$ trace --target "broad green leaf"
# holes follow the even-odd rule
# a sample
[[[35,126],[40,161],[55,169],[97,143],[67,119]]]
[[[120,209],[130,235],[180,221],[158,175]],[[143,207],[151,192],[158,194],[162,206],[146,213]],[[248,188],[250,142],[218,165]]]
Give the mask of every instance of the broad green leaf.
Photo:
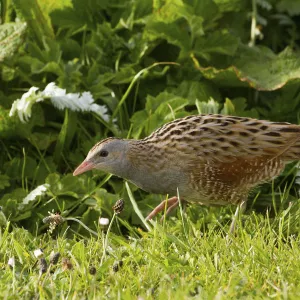
[[[198,66],[196,61],[196,66],[207,79],[209,79],[222,86],[249,86],[261,91],[270,91],[278,89],[282,87],[290,81],[296,79],[300,79],[300,58],[288,48],[279,54],[277,55],[259,48],[250,48],[245,46],[238,49],[237,53],[240,53],[233,58],[232,65],[224,69],[220,69],[210,66],[205,68],[205,67]]]
[[[151,14],[152,12],[152,0],[139,0],[133,2],[134,18],[138,20],[138,19],[142,19]]]
[[[6,226],[7,224],[7,219],[5,215],[1,210],[0,213],[0,226]]]
[[[51,144],[57,140],[57,133],[53,132],[45,133],[36,132],[29,137],[29,141],[36,147],[41,150],[44,150],[48,148]]]
[[[210,21],[217,17],[218,17],[218,11],[219,11],[218,7],[214,1],[212,0],[183,0],[184,3],[188,5],[193,11],[194,15],[195,15],[203,17],[206,21],[206,23],[210,23]]]
[[[8,66],[4,66],[2,67],[2,71],[1,73],[3,81],[8,81],[6,82],[13,80],[15,78],[17,71],[15,68],[7,67]]]
[[[28,45],[28,51],[30,55],[34,58],[38,58],[37,59],[45,64],[46,63],[53,62],[60,63],[62,54],[61,48],[59,43],[55,40],[45,37],[43,37],[42,42],[42,47],[41,47],[35,42],[30,42]]]
[[[38,125],[39,126],[44,126],[44,118],[42,110],[39,105],[34,106],[32,110],[32,118],[26,123],[21,122],[18,116],[14,116],[10,117],[9,114],[10,110],[4,109],[0,104],[0,138],[10,138],[19,136],[25,138],[29,137],[33,127]],[[1,94],[0,96],[0,102],[1,100]]]
[[[76,131],[77,125],[76,127],[77,119],[77,115],[73,112],[72,112],[67,109],[65,111],[65,115],[64,122],[58,137],[55,149],[53,156],[54,161],[58,164],[62,159],[62,153],[63,155],[65,149],[68,149],[71,142]]]
[[[165,1],[157,1],[154,5],[154,12],[151,18],[153,21],[160,22],[168,23],[170,24],[187,14],[187,10],[186,12],[187,7],[183,2],[182,0],[167,0]]]
[[[255,118],[259,118],[259,114],[257,110],[253,108],[249,109],[247,109],[247,99],[245,98],[239,97],[241,98],[235,98],[231,100],[227,98],[226,101],[227,102],[232,103],[230,104],[234,107],[234,111],[231,113],[238,116]]]
[[[71,5],[68,5],[62,9],[56,9],[51,12],[51,19],[53,24],[63,29],[68,28],[74,31],[80,28],[86,28],[93,29],[100,23],[105,20],[105,16],[102,11],[104,9],[109,6],[110,0],[88,0],[84,1],[80,0],[72,0]]]
[[[239,39],[232,35],[226,32],[216,31],[212,32],[214,33],[201,37],[198,37],[195,42],[194,51],[196,54],[205,56],[205,54],[210,53],[218,53],[233,56],[235,53],[238,47],[239,43]]]
[[[291,16],[296,16],[300,14],[300,3],[299,1],[291,0],[280,0],[277,4],[276,6],[277,8],[280,12],[284,12],[286,11]]]
[[[126,46],[126,42],[123,37],[116,32],[109,23],[104,23],[102,24],[98,24],[96,30],[93,31],[90,38],[86,44],[85,47],[86,54],[90,61],[96,61],[99,65],[100,72],[103,74],[109,72],[115,71],[116,64],[120,59],[122,54],[127,53],[128,49]]]
[[[231,100],[230,102],[230,99],[226,98],[226,101],[225,101],[223,109],[221,111],[222,114],[227,115],[234,115],[235,111],[235,108]]]
[[[54,154],[53,157],[55,162],[58,163],[62,160],[63,157],[62,156],[64,148],[65,140],[66,142],[66,137],[68,132],[69,122],[69,112],[67,108],[65,111],[65,113],[64,122],[61,128],[55,148]]]
[[[117,72],[115,76],[111,82],[114,84],[117,84],[130,83],[136,74],[136,73],[135,69],[131,66],[129,66],[127,67],[121,68],[119,72]]]
[[[18,259],[19,260],[21,264],[25,263],[25,260],[30,256],[29,254],[23,246],[15,239],[13,239],[13,244],[15,252],[17,253]]]
[[[39,3],[41,8],[45,13],[49,14],[54,11],[57,10],[61,10],[67,7],[72,7],[72,0],[58,0],[60,1],[54,0],[38,0],[40,1]]]
[[[26,23],[22,23],[21,22],[17,23],[8,23],[0,25],[0,62],[1,62],[12,57],[17,51],[24,41],[26,29],[27,27]]]
[[[23,200],[26,197],[27,193],[24,189],[18,188],[16,188],[10,193],[5,194],[0,200],[0,204],[3,208],[4,213],[6,216],[10,216],[12,218],[16,217],[19,213],[18,208],[19,205]]]
[[[182,116],[183,108],[190,103],[188,100],[178,96],[164,92],[160,94],[156,97],[149,96],[147,97],[145,110],[135,113],[131,119],[133,126],[132,136],[135,138],[139,138],[141,134],[144,135],[148,135],[156,129],[165,123],[173,120],[179,116]]]
[[[13,218],[12,217],[12,221],[16,222],[30,218],[32,215],[32,210],[28,209],[30,210],[27,210],[23,212],[21,210],[21,213],[20,213]]]
[[[0,190],[6,189],[5,188],[10,186],[9,177],[9,176],[2,174],[0,174]]]
[[[189,24],[192,36],[191,39],[194,42],[197,37],[200,36],[204,35],[203,25],[204,19],[201,17],[195,15],[191,15],[187,20]]]
[[[118,195],[107,192],[105,189],[101,188],[96,190],[93,196],[94,200],[95,198],[97,202],[97,209],[100,210],[105,210],[108,215],[112,215],[113,212],[112,207],[116,202],[119,198],[119,196]]]
[[[62,68],[61,69],[60,65],[55,62],[50,62],[45,65],[41,65],[43,66],[40,68],[32,68],[32,73],[34,74],[47,73],[52,73],[58,76],[64,76],[64,74]]]
[[[198,100],[204,102],[209,100],[211,98],[216,99],[214,100],[219,101],[221,100],[221,96],[218,90],[210,81],[204,80],[188,80],[190,81],[184,80],[176,89],[172,90],[173,93],[189,100],[191,105],[193,105],[197,99]]]
[[[214,0],[214,2],[217,6],[220,12],[225,13],[223,12],[241,11],[244,7],[244,9],[246,8],[248,3],[243,0]]]
[[[199,114],[218,114],[219,112],[220,107],[219,103],[215,101],[215,100],[211,98],[208,102],[203,102],[196,100],[196,104],[197,108]]]
[[[191,40],[189,36],[188,31],[182,25],[180,21],[172,23],[156,22],[148,22],[147,26],[146,28],[148,32],[152,34],[152,38],[159,38],[166,39],[169,43],[177,46],[181,49],[187,51],[189,51],[191,46]]]
[[[39,42],[39,45],[42,45],[44,36],[54,40],[54,34],[49,16],[45,11],[41,9],[40,2],[42,0],[25,0],[27,1],[19,0],[13,0],[14,5],[18,14],[18,17],[25,21],[27,23],[30,30],[34,35],[37,42]]]
[[[299,84],[299,80],[295,80],[295,83],[290,83],[286,85],[282,88],[270,94],[265,92],[260,99],[260,105],[256,108],[264,118],[274,120],[291,122],[292,123],[299,123],[299,111],[300,103]]]
[[[25,72],[29,72],[35,74],[39,74],[48,72],[53,73],[58,76],[63,76],[64,74],[63,63],[62,65],[61,60],[62,52],[59,44],[54,40],[47,38],[43,37],[43,43],[41,48],[37,43],[32,42],[28,44],[28,55],[21,56],[18,60],[18,64],[22,65],[22,69]]]
[[[48,156],[46,157],[42,157],[38,162],[38,164],[35,170],[34,171],[34,179],[37,185],[38,184],[42,184],[44,183],[46,178],[49,174],[57,171],[57,165],[54,163],[53,158],[52,156]]]
[[[54,195],[58,196],[67,195],[71,196],[75,198],[78,198],[78,194],[83,194],[87,193],[95,188],[95,182],[85,175],[83,175],[79,177],[75,177],[71,174],[68,174],[64,176],[60,176],[60,175],[55,173],[53,174],[48,174],[50,175],[46,178],[45,182],[50,185],[49,189]]]
[[[37,163],[32,157],[28,156],[25,158],[15,157],[10,161],[5,163],[4,166],[6,170],[6,174],[12,179],[17,180],[30,179],[34,178],[34,174],[33,170],[35,170],[37,166]]]

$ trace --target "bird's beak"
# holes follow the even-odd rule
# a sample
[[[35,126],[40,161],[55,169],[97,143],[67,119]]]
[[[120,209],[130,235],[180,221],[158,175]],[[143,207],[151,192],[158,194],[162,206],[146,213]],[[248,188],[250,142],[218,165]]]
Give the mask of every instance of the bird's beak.
[[[84,160],[75,170],[73,173],[73,176],[76,176],[85,172],[93,169],[95,165],[92,163],[86,160]]]

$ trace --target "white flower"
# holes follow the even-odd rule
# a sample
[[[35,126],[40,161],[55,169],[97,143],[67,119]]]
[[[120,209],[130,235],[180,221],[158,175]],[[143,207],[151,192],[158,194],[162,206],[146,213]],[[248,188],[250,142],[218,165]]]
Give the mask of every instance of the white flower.
[[[71,93],[67,94],[65,90],[58,87],[53,83],[48,84],[44,91],[41,93],[47,97],[50,97],[51,102],[56,108],[61,109],[68,108],[73,111],[91,111],[96,113],[102,117],[105,121],[109,121],[109,115],[107,115],[107,110],[106,106],[95,104],[92,94],[89,92],[84,92],[80,95],[79,93]]]
[[[43,250],[39,248],[39,249],[34,250],[34,255],[37,259],[38,258],[44,255],[43,251],[41,251]]]
[[[36,91],[39,89],[36,87],[31,87],[28,92],[24,93],[21,98],[13,102],[9,115],[10,116],[14,115],[17,110],[17,112],[19,117],[22,122],[26,122],[31,116],[31,111],[32,107],[36,102],[43,101],[43,99],[40,95],[40,93],[36,94]]]
[[[36,199],[37,196],[41,196],[42,195],[46,192],[50,185],[48,184],[42,184],[44,185],[40,185],[32,191],[25,197],[20,205],[23,207],[23,206]]]
[[[50,82],[43,91],[36,93],[38,89],[37,87],[30,88],[28,92],[22,95],[21,99],[16,100],[13,104],[10,112],[10,116],[12,116],[17,112],[19,117],[22,122],[26,122],[31,116],[31,109],[33,105],[37,102],[42,101],[49,98],[52,104],[57,108],[61,110],[67,108],[73,111],[79,111],[86,112],[90,111],[95,113],[99,115],[102,119],[108,122],[110,117],[107,113],[107,107],[103,105],[99,105],[95,103],[92,94],[89,92],[83,92],[82,94],[76,93],[66,93],[66,90],[60,88],[56,86],[54,82]]]
[[[99,218],[99,224],[103,226],[107,226],[109,223],[109,219],[107,218]]]
[[[16,267],[15,266],[15,261],[14,257],[10,257],[8,260],[8,265],[12,268]]]

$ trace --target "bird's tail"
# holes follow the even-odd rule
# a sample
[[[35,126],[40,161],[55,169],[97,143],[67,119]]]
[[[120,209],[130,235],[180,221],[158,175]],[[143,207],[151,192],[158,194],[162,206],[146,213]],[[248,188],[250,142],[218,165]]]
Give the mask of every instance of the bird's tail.
[[[300,126],[296,125],[289,125],[291,126],[280,128],[280,132],[286,139],[286,143],[287,147],[286,148],[283,152],[281,156],[284,160],[291,161],[300,160]]]

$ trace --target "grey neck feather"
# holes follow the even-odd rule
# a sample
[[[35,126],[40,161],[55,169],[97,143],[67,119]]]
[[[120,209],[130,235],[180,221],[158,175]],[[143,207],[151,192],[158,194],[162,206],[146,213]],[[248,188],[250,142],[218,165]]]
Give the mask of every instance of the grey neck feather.
[[[150,157],[151,151],[147,151],[147,147],[152,147],[148,144],[141,146],[137,140],[130,140],[127,155],[127,159],[123,159],[123,164],[122,169],[125,170],[122,174],[115,174],[118,176],[125,178],[144,190],[152,193],[163,194],[176,194],[177,187],[182,184],[185,179],[183,175],[182,170],[172,167],[172,171],[170,171],[170,162],[164,161],[164,166],[160,157]],[[159,163],[159,167],[153,168],[155,163]]]

